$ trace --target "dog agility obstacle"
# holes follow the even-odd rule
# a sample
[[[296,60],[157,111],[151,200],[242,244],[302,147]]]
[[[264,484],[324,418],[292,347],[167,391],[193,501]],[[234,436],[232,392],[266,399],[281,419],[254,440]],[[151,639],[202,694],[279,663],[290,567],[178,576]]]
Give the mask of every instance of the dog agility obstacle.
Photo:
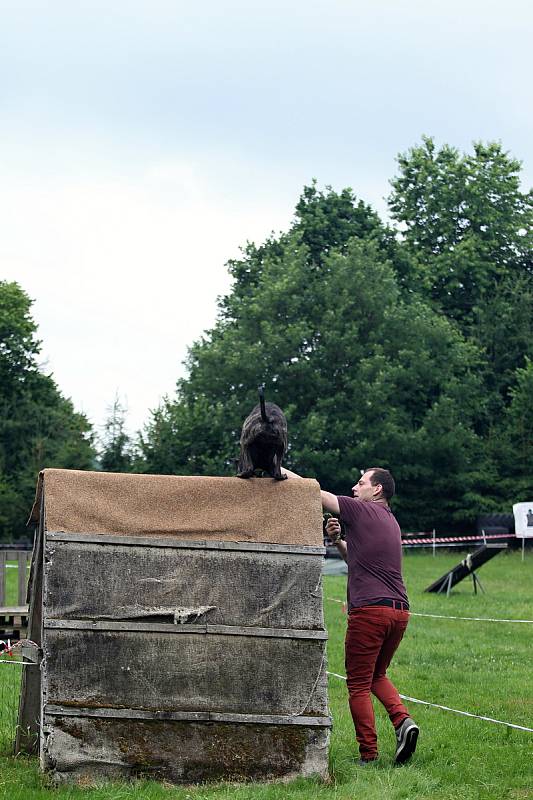
[[[38,740],[42,768],[57,782],[143,776],[180,783],[216,780],[286,779],[310,775],[327,776],[330,721],[328,709],[321,575],[323,555],[320,492],[316,481],[129,475],[53,470],[41,473],[33,518],[39,524],[32,562],[29,637],[43,648],[41,670],[25,671],[19,718],[18,752],[32,750]]]
[[[477,594],[478,585],[481,591],[484,591],[476,571],[485,563],[507,547],[507,543],[501,544],[496,544],[492,543],[481,546],[456,565],[449,571],[425,589],[425,592],[441,593],[446,590],[446,596],[449,596],[451,588],[468,576],[472,575],[474,593]]]

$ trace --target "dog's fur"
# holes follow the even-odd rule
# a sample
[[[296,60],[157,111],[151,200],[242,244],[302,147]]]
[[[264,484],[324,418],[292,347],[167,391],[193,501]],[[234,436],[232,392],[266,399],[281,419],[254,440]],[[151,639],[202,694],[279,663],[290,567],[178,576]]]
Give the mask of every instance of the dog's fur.
[[[243,424],[240,441],[241,450],[237,470],[238,477],[245,478],[253,477],[256,471],[261,470],[277,480],[284,480],[288,476],[281,474],[281,465],[287,446],[287,424],[285,416],[281,409],[275,403],[264,403],[264,387],[259,387],[259,396],[260,402],[247,417]]]

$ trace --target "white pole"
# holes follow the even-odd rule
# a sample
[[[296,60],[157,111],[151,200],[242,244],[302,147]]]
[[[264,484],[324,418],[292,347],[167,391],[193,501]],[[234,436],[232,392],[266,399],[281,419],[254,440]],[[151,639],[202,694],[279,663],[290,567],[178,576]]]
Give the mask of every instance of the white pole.
[[[521,557],[522,562],[524,562],[524,558],[525,542],[525,537],[522,537],[522,559]]]
[[[435,557],[436,553],[436,531],[437,530],[433,529],[433,557]]]
[[[486,546],[486,534],[484,529],[482,529],[483,542]]]

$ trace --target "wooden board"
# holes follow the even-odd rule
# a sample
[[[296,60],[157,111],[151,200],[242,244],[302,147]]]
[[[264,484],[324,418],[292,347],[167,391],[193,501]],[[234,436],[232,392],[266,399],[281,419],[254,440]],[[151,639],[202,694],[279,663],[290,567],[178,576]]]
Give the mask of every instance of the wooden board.
[[[213,635],[186,632],[173,634],[133,631],[115,632],[54,629],[45,629],[44,646],[47,702],[59,705],[94,707],[125,707],[149,710],[225,712],[229,713],[325,716],[327,712],[327,694],[324,664],[325,640]]]
[[[323,630],[321,556],[279,551],[227,551],[223,549],[167,548],[47,540],[45,564],[46,580],[46,617],[60,619],[97,619],[198,622],[239,626]]]
[[[15,753],[35,754],[39,752],[42,717],[42,691],[41,670],[36,667],[23,669],[15,747]],[[42,514],[36,534],[33,549],[27,595],[29,602],[29,608],[27,638],[34,642],[40,649],[42,642],[43,595],[43,571],[42,566],[44,538],[44,518]]]
[[[317,776],[326,780],[328,773],[328,754],[329,728],[274,725],[243,725],[217,722],[207,723],[164,721],[135,721],[115,719],[64,717],[45,717],[46,734],[43,749],[43,764],[57,783],[75,781],[86,786],[103,779],[148,778],[186,784],[209,781],[289,780],[298,777]]]

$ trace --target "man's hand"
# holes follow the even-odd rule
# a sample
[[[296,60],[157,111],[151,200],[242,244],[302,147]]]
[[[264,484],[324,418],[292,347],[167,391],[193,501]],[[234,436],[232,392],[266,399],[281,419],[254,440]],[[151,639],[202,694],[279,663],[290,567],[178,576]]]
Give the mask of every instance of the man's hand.
[[[288,478],[296,478],[301,479],[301,476],[285,467],[281,468],[282,475],[284,475]]]
[[[342,558],[347,562],[347,544],[341,537],[341,528],[339,520],[334,517],[330,517],[326,524],[326,532],[332,542],[337,548]]]
[[[336,543],[340,539],[341,535],[341,528],[340,523],[338,519],[334,517],[330,517],[327,521],[326,526],[326,532],[332,543]]]

